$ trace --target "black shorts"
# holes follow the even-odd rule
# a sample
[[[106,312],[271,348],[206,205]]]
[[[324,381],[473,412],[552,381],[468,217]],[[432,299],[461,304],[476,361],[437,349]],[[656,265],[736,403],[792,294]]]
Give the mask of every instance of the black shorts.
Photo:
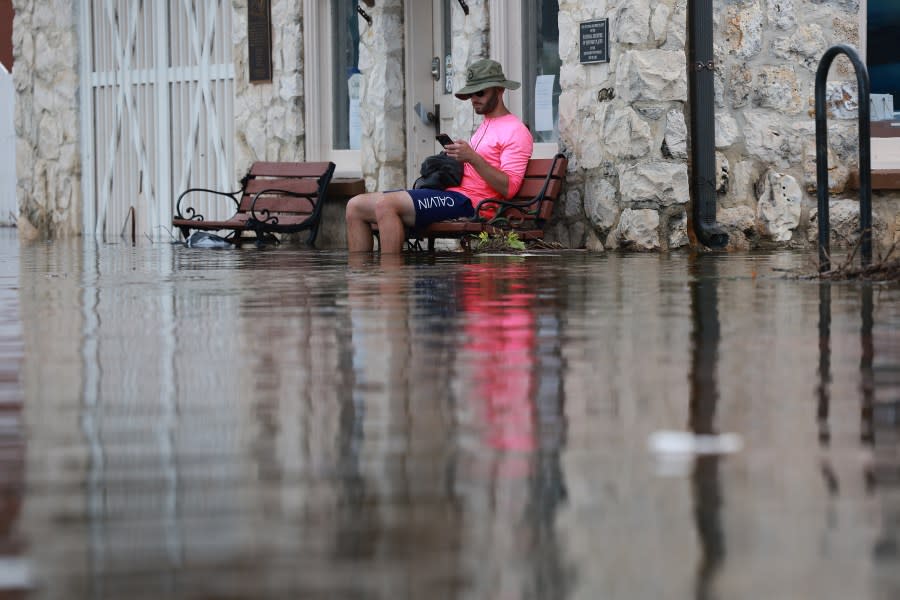
[[[469,198],[461,193],[452,191],[429,189],[412,189],[406,190],[412,198],[416,214],[415,228],[423,228],[434,222],[462,218],[471,218],[474,214],[474,209]]]

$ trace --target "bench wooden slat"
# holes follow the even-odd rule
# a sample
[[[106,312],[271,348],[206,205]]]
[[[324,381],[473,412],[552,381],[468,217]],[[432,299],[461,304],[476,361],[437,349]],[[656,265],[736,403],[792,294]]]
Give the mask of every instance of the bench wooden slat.
[[[322,175],[329,167],[331,163],[327,162],[256,162],[250,167],[249,174],[252,177],[317,177]]]
[[[543,179],[525,179],[514,200],[517,201],[530,201],[539,194],[544,184]],[[551,202],[556,199],[561,188],[562,182],[557,179],[551,179],[545,192],[546,196]]]
[[[525,178],[531,177],[543,179],[546,175],[552,164],[554,159],[550,158],[545,158],[541,159],[530,159],[526,169]],[[564,178],[566,173],[567,163],[565,160],[557,161],[556,166],[551,176],[555,178]]]
[[[244,191],[245,195],[253,196],[262,191],[267,190],[275,190],[308,196],[317,196],[319,189],[318,180],[307,178],[302,179],[252,179],[248,181]]]
[[[254,211],[258,213],[265,210],[272,212],[287,214],[291,213],[306,214],[311,214],[315,209],[315,199],[304,197],[299,198],[286,196],[268,196],[264,195],[259,197],[254,207]]]
[[[246,230],[249,215],[240,215],[224,220],[206,220],[200,221],[184,219],[173,219],[173,225],[176,227],[189,227],[193,229],[208,231],[214,231],[226,229],[239,230]]]
[[[900,169],[881,169],[877,170],[872,170],[870,180],[872,190],[896,190],[900,189]],[[860,181],[858,169],[850,172],[848,183],[848,188],[859,191]]]

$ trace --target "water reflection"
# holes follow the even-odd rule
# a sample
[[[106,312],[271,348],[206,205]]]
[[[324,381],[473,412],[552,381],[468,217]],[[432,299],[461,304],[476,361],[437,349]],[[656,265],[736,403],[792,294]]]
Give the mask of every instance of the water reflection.
[[[434,264],[385,261],[376,265],[358,264],[348,279],[348,302],[352,325],[354,386],[353,401],[363,422],[357,443],[367,462],[378,469],[365,478],[369,492],[366,506],[358,508],[348,530],[366,533],[373,548],[384,548],[384,537],[397,537],[395,551],[402,547],[401,540],[415,540],[417,556],[439,555],[454,575],[444,584],[454,589],[464,581],[475,597],[565,597],[565,576],[555,539],[554,514],[565,496],[558,455],[564,440],[559,349],[554,300],[545,298],[541,309],[523,266],[505,259],[463,266],[449,277],[436,277]],[[413,520],[396,520],[397,504],[415,507]],[[366,512],[375,513],[379,526],[359,521]]]
[[[567,596],[566,571],[556,536],[555,515],[567,498],[559,455],[565,441],[564,395],[560,387],[559,298],[549,294],[539,299],[527,267],[519,259],[507,257],[463,266],[459,273],[462,327],[465,336],[458,365],[462,387],[457,392],[462,433],[456,488],[474,521],[469,526],[468,547],[480,549],[470,567],[478,582],[479,597],[539,598]],[[485,530],[478,523],[493,523]]]
[[[206,252],[171,246],[56,245],[23,246],[16,278],[2,289],[21,311],[22,460],[4,463],[19,485],[6,488],[20,504],[9,515],[9,537],[33,573],[32,597],[103,598],[394,598],[398,597],[509,598],[757,597],[888,598],[898,591],[898,412],[900,293],[896,286],[863,287],[833,284],[827,296],[818,284],[787,279],[772,269],[796,267],[805,257],[788,254],[712,256],[558,253],[515,257],[413,256],[347,265],[346,254],[295,250]],[[724,458],[700,457],[682,476],[661,477],[645,445],[654,431],[686,428],[695,433],[738,432],[746,442],[744,452]],[[860,414],[867,418],[870,441],[860,444]]]
[[[872,448],[871,462],[865,466],[863,474],[868,494],[877,493],[881,499],[881,528],[873,542],[872,555],[876,562],[876,578],[886,592],[885,598],[900,596],[900,584],[894,571],[900,552],[900,447],[900,365],[900,349],[894,317],[888,316],[880,328],[876,330],[874,288],[871,282],[859,284],[859,439],[862,444]],[[832,284],[826,283],[819,286],[819,357],[817,397],[818,401],[817,416],[820,443],[826,447],[831,439],[829,419],[831,398],[830,393],[831,383]],[[822,472],[829,495],[835,499],[842,494],[840,480],[831,460],[827,458],[822,462]],[[876,346],[880,347],[884,357],[880,362],[876,353]],[[877,397],[875,392],[879,389],[886,393],[884,398]],[[836,515],[832,510],[831,519],[833,525]]]
[[[718,360],[720,333],[718,298],[719,275],[716,257],[694,257],[691,263],[691,311],[693,327],[690,372],[690,404],[689,427],[694,434],[713,435],[718,433],[715,423],[717,406],[719,401],[718,372]],[[725,544],[721,513],[723,503],[719,471],[721,456],[717,454],[696,456],[691,479],[694,501],[694,515],[701,548],[701,555],[697,570],[696,599],[718,597],[714,590],[716,576],[725,558]]]
[[[27,548],[19,527],[26,481],[26,467],[25,460],[27,448],[23,416],[24,396],[20,378],[23,350],[23,342],[15,283],[18,275],[17,251],[0,258],[0,596],[6,600],[14,600],[27,597],[27,591],[31,586],[30,571],[26,560]]]

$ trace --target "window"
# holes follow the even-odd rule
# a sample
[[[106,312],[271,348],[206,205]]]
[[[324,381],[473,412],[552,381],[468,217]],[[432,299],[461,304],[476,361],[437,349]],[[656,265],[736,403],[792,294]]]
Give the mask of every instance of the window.
[[[507,96],[510,110],[521,117],[532,132],[535,142],[534,157],[552,157],[558,150],[558,106],[561,90],[559,80],[561,61],[559,57],[558,0],[521,0],[517,3],[506,0],[489,0],[491,29],[490,36],[491,57],[501,62],[508,78],[522,82],[522,89]],[[509,32],[522,32],[518,36]]]
[[[561,64],[559,53],[558,0],[524,0],[522,20],[523,26],[523,119],[532,131],[536,143],[556,143],[559,138],[558,126],[559,98],[561,91],[559,79]]]
[[[306,160],[330,160],[336,164],[336,174],[343,176],[359,176],[361,172],[359,103],[361,78],[359,71],[359,19],[357,15],[358,0],[303,0],[304,30],[304,71],[306,142]]]
[[[332,39],[332,54],[334,58],[331,76],[332,82],[335,111],[332,117],[333,148],[343,150],[359,150],[360,133],[359,124],[360,72],[358,68],[359,60],[359,30],[357,14],[358,0],[336,0],[332,6],[332,21],[334,28]]]
[[[893,95],[895,103],[895,110],[900,110],[900,58],[895,41],[900,33],[900,4],[895,0],[868,0],[866,53],[872,93]]]

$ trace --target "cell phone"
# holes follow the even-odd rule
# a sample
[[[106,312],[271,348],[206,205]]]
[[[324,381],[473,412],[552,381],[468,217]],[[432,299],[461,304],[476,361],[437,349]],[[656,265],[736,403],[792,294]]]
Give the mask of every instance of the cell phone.
[[[443,146],[445,147],[448,145],[453,143],[453,140],[446,134],[442,133],[442,134],[437,135],[435,139]]]

